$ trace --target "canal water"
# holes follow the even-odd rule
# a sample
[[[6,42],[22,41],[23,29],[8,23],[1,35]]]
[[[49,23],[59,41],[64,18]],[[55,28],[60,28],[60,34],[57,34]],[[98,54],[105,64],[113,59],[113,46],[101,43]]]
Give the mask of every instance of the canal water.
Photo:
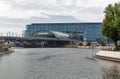
[[[120,63],[104,60],[93,58],[92,55],[96,53],[99,50],[97,49],[93,49],[95,50],[89,49],[71,48],[33,48],[29,49],[13,49],[16,51],[13,53],[2,55],[0,57],[0,79],[89,79],[103,79],[104,77],[108,77],[111,79],[116,79],[113,77],[120,78]]]

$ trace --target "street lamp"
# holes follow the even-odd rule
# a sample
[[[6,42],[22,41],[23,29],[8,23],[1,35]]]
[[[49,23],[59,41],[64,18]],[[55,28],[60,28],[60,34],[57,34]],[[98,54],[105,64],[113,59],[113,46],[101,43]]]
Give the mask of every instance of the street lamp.
[[[1,32],[1,36],[2,38],[2,34]]]
[[[8,33],[6,34],[7,36],[8,38]]]
[[[11,34],[9,31],[8,34],[9,38]]]
[[[73,32],[72,30],[70,34],[71,42],[72,48],[73,46]]]
[[[12,37],[14,37],[14,33],[12,31]]]
[[[17,33],[15,33],[15,37],[17,37]]]

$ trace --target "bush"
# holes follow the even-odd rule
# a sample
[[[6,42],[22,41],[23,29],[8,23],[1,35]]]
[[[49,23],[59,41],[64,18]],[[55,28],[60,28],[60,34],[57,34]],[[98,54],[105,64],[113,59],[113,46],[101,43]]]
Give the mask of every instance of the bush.
[[[2,47],[5,48],[9,48],[14,47],[14,44],[3,44]]]
[[[101,46],[106,46],[106,44],[103,40],[100,42]]]
[[[4,49],[3,47],[3,51],[9,51],[9,49],[5,47]]]
[[[120,51],[120,47],[116,48],[115,47],[114,51]]]
[[[79,46],[83,46],[83,43],[79,43]]]
[[[90,46],[91,44],[89,41],[86,46]]]

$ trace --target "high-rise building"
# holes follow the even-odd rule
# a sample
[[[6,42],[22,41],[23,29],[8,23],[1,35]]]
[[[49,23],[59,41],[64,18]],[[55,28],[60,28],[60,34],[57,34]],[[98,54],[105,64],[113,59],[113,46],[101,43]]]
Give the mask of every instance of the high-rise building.
[[[33,23],[29,25],[26,25],[26,36],[32,36],[33,33],[43,30],[47,30],[54,31],[62,32],[70,34],[70,37],[72,34],[73,39],[84,41],[99,41],[102,37],[101,28],[102,24],[100,23]]]

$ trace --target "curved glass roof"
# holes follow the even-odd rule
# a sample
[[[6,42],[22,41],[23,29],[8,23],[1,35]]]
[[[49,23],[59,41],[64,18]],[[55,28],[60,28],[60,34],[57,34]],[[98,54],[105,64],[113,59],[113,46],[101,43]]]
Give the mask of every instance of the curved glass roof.
[[[42,30],[40,31],[39,31],[32,33],[32,37],[38,37],[51,38],[68,38],[69,36],[70,35],[65,33],[54,31]]]

